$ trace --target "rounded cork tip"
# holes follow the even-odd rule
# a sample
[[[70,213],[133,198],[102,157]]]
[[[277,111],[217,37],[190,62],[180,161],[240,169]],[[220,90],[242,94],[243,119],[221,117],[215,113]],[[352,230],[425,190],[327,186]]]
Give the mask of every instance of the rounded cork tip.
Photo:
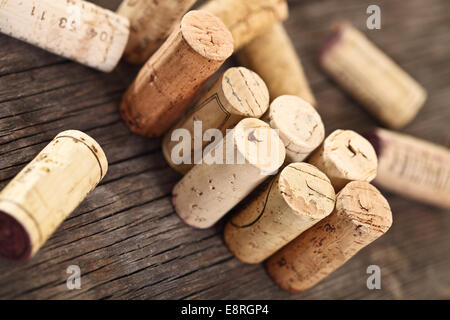
[[[192,10],[185,14],[181,22],[181,33],[184,39],[194,51],[208,59],[216,61],[223,61],[232,55],[234,48],[234,42],[232,34],[225,25],[219,18],[205,10]]]
[[[13,262],[23,262],[29,259],[31,255],[32,249],[31,243],[29,235],[23,226],[14,218],[8,214],[0,210],[0,258]]]
[[[228,107],[233,110],[227,110],[231,113],[248,117],[260,118],[267,110],[269,106],[269,91],[263,79],[256,73],[244,67],[233,67],[224,72],[222,79],[222,91],[229,105]]]
[[[340,42],[346,29],[347,28],[351,27],[351,24],[347,21],[337,21],[332,25],[331,30],[331,34],[325,43],[321,48],[319,52],[318,59],[319,63],[323,62],[322,61],[325,57],[335,46],[337,44]]]

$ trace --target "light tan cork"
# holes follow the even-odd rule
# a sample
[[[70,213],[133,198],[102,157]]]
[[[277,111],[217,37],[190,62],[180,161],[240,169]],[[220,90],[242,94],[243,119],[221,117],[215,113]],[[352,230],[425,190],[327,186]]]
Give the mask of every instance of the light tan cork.
[[[441,146],[410,136],[394,132],[379,128],[368,135],[368,139],[373,143],[378,155],[378,173],[374,183],[382,188],[419,201],[444,208],[450,209],[450,151],[448,148]]]
[[[376,188],[366,182],[354,181],[345,186],[337,195],[335,211],[298,237],[266,261],[266,269],[271,278],[282,288],[293,293],[302,292],[314,286],[350,259],[359,251],[387,232],[392,224],[392,214],[388,202]]]
[[[321,65],[326,72],[352,96],[362,104],[365,108],[386,125],[392,128],[400,128],[411,122],[425,102],[427,95],[425,89],[403,70],[390,58],[378,48],[360,32],[348,23],[342,23],[337,26],[333,37],[325,46],[321,54],[320,61]]]
[[[354,180],[371,182],[377,174],[377,155],[371,143],[366,139],[352,130],[336,130],[326,138],[320,147],[312,153],[308,160],[309,163],[315,166],[329,177],[337,193],[348,183]]]
[[[333,211],[335,203],[335,193],[329,179],[315,167],[306,163],[293,163],[284,168],[282,172],[267,185],[264,191],[260,193],[248,204],[229,220],[225,228],[224,235],[225,242],[232,253],[240,260],[245,263],[260,263],[302,233],[327,216]]]
[[[182,17],[197,0],[156,1],[142,0],[124,0],[118,9],[117,13],[130,19],[131,24],[129,41],[125,50],[124,58],[129,62],[134,63],[143,63],[158,49],[171,33],[173,29]]]
[[[284,143],[286,148],[286,162],[301,162],[324,141],[325,131],[322,120],[316,109],[307,102],[299,97],[290,95],[284,95],[277,98],[271,103],[269,111],[264,117],[273,129],[278,129],[280,137]]]
[[[164,134],[184,112],[206,80],[214,73],[233,52],[233,42],[232,35],[221,21],[213,15],[205,11],[194,11],[187,12],[180,24],[152,57],[145,64],[123,98],[120,110],[122,116],[129,128],[135,133],[150,137],[158,137]]]
[[[265,81],[269,89],[270,95],[272,100],[282,95],[296,95],[309,102],[312,106],[316,106],[316,101],[308,82],[299,57],[293,44],[282,23],[278,23],[246,45],[237,53],[237,57],[240,63],[258,73]]]
[[[63,221],[83,200],[89,192],[93,190],[105,175],[108,167],[106,156],[98,143],[87,135],[79,131],[69,130],[59,134],[0,192],[0,257],[13,261],[25,261],[34,255]]]
[[[213,225],[261,183],[280,168],[285,158],[285,148],[277,133],[264,122],[254,118],[247,118],[240,121],[233,130],[229,132],[221,142],[207,153],[206,149],[202,163],[193,167],[174,188],[172,201],[177,213],[188,225],[198,228],[207,228]],[[211,160],[216,156],[217,161]]]
[[[239,49],[264,32],[277,22],[287,19],[288,15],[288,7],[285,0],[210,0],[200,8],[210,11],[221,19],[230,30],[233,36],[235,45],[235,50]]]
[[[178,123],[165,135],[162,145],[163,154],[171,167],[183,174],[187,173],[193,166],[195,162],[201,160],[204,147],[208,144],[207,139],[203,139],[205,132],[209,129],[219,129],[223,135],[227,129],[231,128],[245,117],[259,118],[267,111],[269,104],[269,95],[268,90],[263,80],[255,73],[243,67],[234,67],[226,70],[211,88],[200,98],[198,103],[192,110],[182,117]],[[180,157],[184,157],[183,150],[179,151],[177,147],[185,144],[190,153],[187,157],[188,163],[176,164],[173,160],[172,152],[178,152]],[[189,141],[172,140],[172,134],[176,138],[175,134],[178,129],[184,129],[188,130],[190,137]],[[194,131],[194,121],[201,121],[201,130]],[[193,156],[198,153],[198,160]],[[196,123],[198,128],[199,122]]]
[[[114,13],[86,1],[77,0],[63,1],[39,0],[2,0],[0,4],[0,32],[1,32],[39,47],[53,53],[105,72],[109,72],[113,70],[122,56],[129,36],[129,20]]]

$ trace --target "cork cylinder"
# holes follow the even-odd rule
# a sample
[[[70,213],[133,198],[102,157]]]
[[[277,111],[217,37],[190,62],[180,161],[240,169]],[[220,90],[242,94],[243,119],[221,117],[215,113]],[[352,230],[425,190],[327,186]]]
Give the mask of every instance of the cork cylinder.
[[[9,0],[0,2],[0,32],[29,43],[48,51],[104,72],[109,72],[114,69],[123,54],[129,35],[129,20],[126,18],[86,1],[79,0],[63,1],[39,0]]]
[[[211,88],[200,98],[198,103],[192,110],[182,117],[178,123],[165,135],[162,145],[163,153],[169,165],[180,173],[184,174],[191,169],[195,162],[201,160],[204,147],[208,144],[208,140],[203,139],[205,132],[209,129],[218,129],[224,134],[227,128],[231,128],[244,118],[248,117],[257,118],[261,117],[267,110],[269,105],[269,95],[268,90],[263,80],[255,73],[243,67],[234,67],[226,70]],[[172,136],[176,130],[185,129],[189,132],[191,139],[181,142],[189,144],[188,148],[190,152],[187,163],[177,164],[172,160],[172,152],[177,152],[176,147],[180,142],[177,140],[173,141]]]
[[[206,80],[214,73],[233,52],[233,40],[231,34],[222,22],[212,14],[205,11],[190,11],[183,18],[180,24],[152,57],[146,62],[133,83],[124,95],[120,109],[121,115],[130,129],[135,133],[149,137],[158,137],[164,134],[184,112]]]
[[[277,133],[264,122],[254,118],[247,118],[240,121],[232,131],[228,132],[223,141],[206,153],[201,164],[194,166],[174,188],[172,201],[177,213],[188,225],[198,228],[207,228],[213,225],[261,183],[280,168],[285,158],[285,148]]]
[[[229,220],[225,228],[224,235],[225,242],[232,253],[240,260],[245,263],[259,263],[266,259],[302,233],[327,216],[333,211],[335,204],[335,193],[329,179],[315,167],[306,163],[293,163],[284,168],[281,173],[268,184],[263,192],[259,193],[254,199]]]
[[[237,53],[237,57],[240,63],[258,73],[265,81],[269,89],[270,95],[272,100],[282,95],[296,95],[309,102],[312,106],[316,106],[316,101],[308,82],[300,59],[293,44],[282,23],[277,23],[259,36],[246,45]]]
[[[384,189],[415,200],[440,207],[450,209],[450,151],[448,148],[441,146],[410,136],[378,128],[366,136],[374,146],[378,156],[378,172],[374,182],[378,186]]]
[[[332,39],[324,46],[320,58],[320,64],[325,71],[352,96],[363,105],[366,109],[387,126],[398,129],[412,121],[425,102],[427,95],[426,90],[360,32],[348,23],[341,23],[336,26]]]
[[[284,142],[286,149],[286,162],[301,162],[323,142],[325,134],[324,126],[320,116],[314,107],[304,100],[296,96],[285,95],[277,98],[271,103],[268,114],[264,117],[273,129],[278,129],[281,140]]]
[[[366,139],[352,130],[336,130],[326,138],[320,147],[312,153],[308,160],[309,163],[315,166],[329,177],[337,193],[348,183],[355,180],[369,182],[373,180],[377,174],[377,155],[371,143]]]
[[[0,192],[0,257],[13,261],[25,261],[34,255],[63,221],[83,200],[89,192],[93,190],[105,175],[108,167],[106,156],[98,143],[87,135],[79,131],[69,130],[60,133]]]
[[[156,1],[140,0],[124,0],[118,9],[117,13],[128,18],[131,24],[129,41],[125,50],[124,58],[129,62],[134,63],[144,63],[157,50],[170,34],[172,30],[183,16],[197,0]]]
[[[270,28],[274,24],[280,21],[287,19],[288,15],[288,7],[285,0],[210,0],[200,8],[209,11],[220,18],[230,30],[233,36],[235,45],[235,50],[239,49]]]
[[[392,214],[388,202],[376,188],[366,182],[354,181],[345,186],[337,195],[335,211],[294,240],[267,260],[266,269],[270,277],[282,288],[293,293],[303,292],[314,286],[350,259],[363,248],[368,245],[387,232],[392,224]]]

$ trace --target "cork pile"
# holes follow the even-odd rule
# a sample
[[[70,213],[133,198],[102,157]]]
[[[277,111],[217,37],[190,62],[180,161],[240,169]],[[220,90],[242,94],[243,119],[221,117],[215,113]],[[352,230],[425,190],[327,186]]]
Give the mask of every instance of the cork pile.
[[[0,28],[2,32],[106,73],[115,68],[121,57],[132,63],[143,63],[142,68],[124,95],[119,109],[123,120],[132,132],[147,137],[161,137],[163,154],[169,165],[183,176],[173,189],[172,201],[176,212],[185,223],[195,228],[210,228],[225,216],[224,240],[231,253],[244,263],[264,263],[271,278],[282,288],[293,293],[309,289],[353,257],[357,252],[387,232],[392,223],[392,214],[388,202],[370,182],[412,198],[443,207],[450,207],[450,153],[448,149],[383,129],[376,129],[363,135],[351,130],[336,130],[327,136],[314,96],[294,46],[282,23],[289,16],[286,0],[209,0],[196,10],[188,11],[196,0],[156,1],[124,0],[116,14],[81,0],[70,1],[80,12],[78,19],[67,15],[69,3],[36,1],[9,1],[0,7]],[[33,256],[63,221],[105,176],[108,164],[105,154],[95,140],[81,132],[70,130],[61,133],[0,192],[0,256],[13,261],[25,261]],[[323,70],[389,129],[400,129],[412,120],[426,101],[426,90],[359,31],[348,23],[339,23],[334,28],[333,35],[320,52],[319,63]],[[240,65],[225,70],[211,87],[205,89],[205,84],[234,53]],[[178,143],[183,135],[189,137],[182,148]]]

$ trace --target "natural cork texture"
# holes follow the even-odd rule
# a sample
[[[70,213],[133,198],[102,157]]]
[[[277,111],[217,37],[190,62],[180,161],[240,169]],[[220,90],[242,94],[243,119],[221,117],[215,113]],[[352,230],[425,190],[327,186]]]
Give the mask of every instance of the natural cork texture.
[[[315,167],[306,163],[294,163],[284,168],[282,172],[267,185],[264,191],[259,193],[254,199],[240,210],[235,216],[230,219],[225,228],[224,235],[225,242],[232,253],[241,261],[247,263],[259,263],[266,259],[298,236],[331,213],[335,205],[335,193],[329,179]]]
[[[367,137],[374,145],[377,151],[378,157],[378,173],[374,183],[382,188],[413,199],[430,204],[445,208],[450,209],[450,149],[410,136],[378,128]]]
[[[348,183],[354,180],[371,182],[377,174],[377,156],[372,144],[363,137],[355,132],[350,130],[337,130],[328,136],[318,149],[314,151],[308,160],[309,163],[315,166],[326,174],[330,179],[337,193]]]
[[[233,42],[232,35],[221,21],[213,15],[205,11],[190,11],[183,18],[180,24],[152,57],[148,60],[139,73],[137,77],[124,96],[120,109],[121,115],[130,129],[135,133],[149,137],[158,137],[164,134],[184,112],[206,80],[214,73],[233,52]]]
[[[288,15],[288,7],[285,0],[211,0],[204,4],[201,8],[214,14],[220,18],[230,30],[233,36],[235,45],[235,50],[239,49],[270,28],[274,24],[280,21],[287,19]]]
[[[264,117],[273,129],[278,129],[281,140],[284,142],[286,149],[286,162],[301,162],[324,141],[325,132],[324,126],[320,116],[314,107],[304,100],[296,96],[286,95],[279,97],[272,102],[268,114]]]
[[[238,123],[234,129],[225,136],[224,140],[208,153],[206,153],[202,163],[193,167],[174,188],[172,201],[177,213],[188,225],[198,228],[207,228],[213,225],[260,184],[272,174],[276,173],[283,163],[285,158],[285,147],[275,131],[270,128],[268,124],[260,120],[252,118],[246,118]],[[206,161],[208,157],[212,158],[214,154],[221,156],[226,153],[226,161]]]
[[[124,58],[129,62],[134,63],[144,63],[162,44],[165,41],[182,17],[197,0],[156,1],[142,0],[124,0],[117,11],[117,13],[128,18],[131,24],[129,41],[125,50]]]
[[[342,23],[337,26],[333,37],[325,46],[321,54],[320,61],[322,67],[330,76],[383,123],[392,128],[400,128],[411,122],[425,102],[427,95],[425,89],[371,42],[363,34],[347,23]]]
[[[70,130],[58,134],[53,141],[42,150],[33,161],[28,164],[0,193],[0,257],[13,261],[25,261],[35,254],[63,221],[83,200],[96,186],[102,179],[106,173],[108,165],[104,152],[96,141],[80,131]]]
[[[338,193],[336,200],[336,208],[330,215],[302,234],[266,261],[266,269],[271,278],[282,288],[293,293],[302,292],[314,286],[350,259],[359,251],[387,232],[392,224],[392,214],[388,202],[376,188],[366,182],[356,181],[350,183]]]
[[[246,45],[237,53],[237,57],[240,63],[258,73],[265,81],[269,89],[270,95],[272,100],[282,95],[296,95],[309,102],[312,106],[316,106],[316,102],[304,72],[302,64],[297,52],[282,23],[277,23],[272,27]]]
[[[203,138],[205,131],[209,129],[219,129],[223,135],[226,130],[233,127],[241,120],[246,117],[259,118],[267,111],[269,104],[269,95],[268,90],[263,80],[255,73],[243,67],[233,67],[224,72],[212,87],[199,100],[196,106],[189,112],[165,135],[162,146],[163,153],[169,165],[180,173],[184,174],[192,168],[195,162],[201,160],[203,149],[208,143]],[[190,157],[190,163],[176,164],[172,161],[172,152],[177,152],[176,146],[180,144],[180,140],[172,141],[172,135],[176,129],[185,129],[189,131],[191,139],[189,143]],[[201,121],[201,131],[195,133],[194,126],[194,121]],[[197,141],[203,141],[203,143],[196,142],[194,138],[197,134]],[[195,159],[194,154],[198,153],[199,159]],[[180,157],[186,156],[179,150]]]
[[[0,32],[34,45],[53,53],[105,72],[109,72],[113,70],[122,56],[129,36],[129,20],[126,18],[86,1],[77,0],[63,1],[39,0],[2,0],[0,4]]]

